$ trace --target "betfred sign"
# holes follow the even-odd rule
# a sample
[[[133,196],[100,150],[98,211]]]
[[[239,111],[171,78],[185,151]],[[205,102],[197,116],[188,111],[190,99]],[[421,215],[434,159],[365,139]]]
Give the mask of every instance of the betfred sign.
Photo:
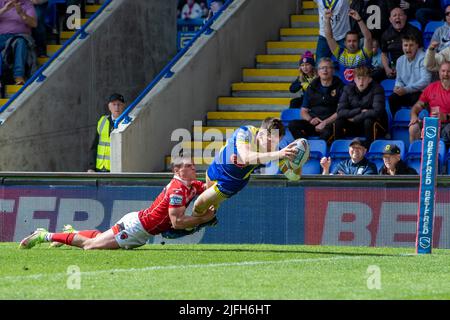
[[[62,230],[64,224],[72,224],[77,230],[90,229],[106,230],[128,212],[140,210],[148,207],[164,187],[164,183],[158,186],[143,186],[109,185],[101,183],[97,185],[81,185],[68,186],[52,185],[0,186],[0,242],[19,241],[39,227],[47,229],[51,232]],[[219,225],[212,228],[206,228],[192,235],[176,239],[163,239],[159,234],[149,241],[158,244],[162,241],[166,243],[262,243],[285,244],[303,244],[303,228],[304,216],[297,210],[304,207],[303,187],[288,188],[277,186],[264,186],[256,187],[250,185],[237,195],[223,203],[219,211]],[[186,211],[188,215],[192,213],[193,201]]]
[[[366,188],[305,188],[305,244],[371,246],[414,247],[415,243],[417,226],[418,189]],[[438,189],[436,200],[433,241],[434,247],[445,248],[450,248],[450,214],[449,191],[444,189]]]
[[[26,187],[0,187],[0,242],[17,242],[33,232],[37,228],[44,228],[52,232],[61,230],[65,224],[70,224],[79,230],[86,230],[97,229],[103,231],[108,229],[128,212],[137,211],[149,207],[155,198],[162,190],[164,186],[146,187],[110,186],[93,187],[87,186],[66,187],[44,186],[38,187],[28,186]],[[159,243],[163,240],[167,243],[199,243],[204,235],[204,230],[193,235],[173,240],[162,239],[160,235],[149,238],[150,242]],[[187,214],[191,214],[193,202],[187,210]]]
[[[104,188],[94,193],[95,199],[88,197],[92,188],[62,187],[47,188],[33,187],[16,188],[12,187],[2,187],[0,202],[0,242],[11,241],[19,241],[39,227],[52,231],[61,230],[64,224],[70,224],[76,226],[78,230],[89,229],[97,229],[106,230],[115,222],[128,212],[140,210],[149,206],[152,201],[146,199],[146,195],[156,193],[142,188],[135,188],[116,190],[119,188]],[[130,200],[124,197],[124,190],[130,190],[130,194],[134,194]]]

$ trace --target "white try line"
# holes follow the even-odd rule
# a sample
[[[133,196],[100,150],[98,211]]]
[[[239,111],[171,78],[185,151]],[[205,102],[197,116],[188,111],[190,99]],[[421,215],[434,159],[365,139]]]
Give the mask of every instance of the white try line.
[[[176,265],[154,266],[141,268],[119,269],[100,270],[96,271],[80,272],[79,276],[95,276],[100,274],[123,273],[130,273],[145,272],[159,270],[167,270],[208,268],[231,267],[265,265],[284,264],[293,264],[311,262],[318,262],[339,260],[348,259],[354,259],[367,258],[367,256],[335,256],[328,258],[319,258],[297,259],[292,259],[273,261],[246,261],[242,262],[220,263],[199,264],[183,265]],[[0,282],[5,281],[29,280],[39,279],[45,277],[66,277],[73,274],[63,273],[51,273],[49,274],[39,274],[19,276],[10,276],[0,277]]]

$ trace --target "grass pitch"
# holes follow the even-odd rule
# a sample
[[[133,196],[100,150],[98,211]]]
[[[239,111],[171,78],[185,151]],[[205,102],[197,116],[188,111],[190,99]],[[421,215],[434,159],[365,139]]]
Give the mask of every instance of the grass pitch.
[[[450,250],[434,250],[432,255],[414,255],[413,249],[282,245],[147,245],[139,249],[127,251],[85,251],[71,247],[49,248],[44,244],[29,250],[19,250],[16,243],[0,243],[0,299],[210,299],[374,299],[450,299]]]

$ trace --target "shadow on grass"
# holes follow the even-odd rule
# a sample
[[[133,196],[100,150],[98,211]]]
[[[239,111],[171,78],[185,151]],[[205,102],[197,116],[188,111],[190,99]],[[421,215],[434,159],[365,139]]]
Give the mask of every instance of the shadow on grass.
[[[390,257],[398,257],[402,256],[407,257],[414,256],[413,254],[409,255],[404,253],[395,254],[379,253],[357,252],[328,251],[323,251],[301,250],[287,250],[265,249],[254,249],[232,248],[201,248],[197,249],[193,248],[178,248],[150,247],[146,246],[146,247],[138,249],[141,250],[164,251],[173,252],[171,251],[190,252],[232,252],[237,253],[241,252],[258,253],[284,253],[307,254],[327,255],[360,256],[372,256],[379,257],[383,256]]]

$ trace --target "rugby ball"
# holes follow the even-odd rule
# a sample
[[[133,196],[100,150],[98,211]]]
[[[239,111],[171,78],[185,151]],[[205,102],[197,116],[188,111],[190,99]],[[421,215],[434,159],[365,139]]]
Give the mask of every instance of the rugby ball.
[[[296,149],[298,150],[297,154],[293,161],[287,159],[283,159],[280,163],[280,169],[283,173],[289,180],[296,181],[300,180],[301,174],[301,169],[304,164],[308,161],[310,154],[310,148],[309,144],[306,139],[301,138],[294,141],[296,145]]]
[[[295,158],[292,162],[291,166],[294,168],[298,167],[302,167],[308,160],[310,155],[310,148],[309,144],[307,140],[303,138],[298,138],[300,139],[295,140],[296,146],[296,150],[297,148],[298,152]]]

